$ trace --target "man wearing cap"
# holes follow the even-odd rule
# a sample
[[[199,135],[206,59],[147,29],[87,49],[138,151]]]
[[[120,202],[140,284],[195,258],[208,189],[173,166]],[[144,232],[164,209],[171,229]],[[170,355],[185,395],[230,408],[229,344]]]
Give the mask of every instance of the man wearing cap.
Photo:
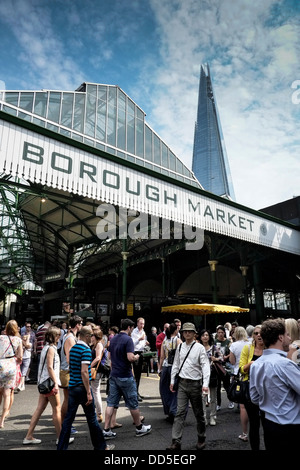
[[[188,403],[190,402],[197,421],[197,430],[198,440],[196,449],[200,450],[204,448],[206,435],[205,430],[205,422],[202,403],[202,394],[207,394],[209,385],[210,373],[210,366],[204,346],[195,340],[195,335],[197,331],[193,323],[184,323],[182,330],[183,337],[185,341],[177,348],[171,374],[170,390],[173,391],[175,375],[179,372],[179,382],[177,398],[177,410],[172,429],[172,443],[166,450],[181,450],[181,442]]]

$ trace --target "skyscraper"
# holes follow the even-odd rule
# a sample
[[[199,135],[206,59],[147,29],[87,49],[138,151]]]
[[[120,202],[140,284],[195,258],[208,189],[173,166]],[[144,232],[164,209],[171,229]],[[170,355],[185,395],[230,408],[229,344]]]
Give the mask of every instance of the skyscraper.
[[[210,73],[209,66],[201,64],[198,102],[197,119],[195,127],[193,157],[192,169],[196,177],[205,190],[230,199],[235,201],[235,197],[227,155],[217,108],[216,100],[214,95]]]

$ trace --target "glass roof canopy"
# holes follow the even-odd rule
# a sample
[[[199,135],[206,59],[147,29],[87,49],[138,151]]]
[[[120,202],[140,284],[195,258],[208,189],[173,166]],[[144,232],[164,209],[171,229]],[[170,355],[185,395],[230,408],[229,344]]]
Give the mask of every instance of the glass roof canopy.
[[[89,83],[83,83],[75,92],[50,90],[32,91],[0,91],[0,109],[16,116],[94,147],[160,173],[200,188],[200,184],[194,175],[151,128],[145,121],[145,113],[118,86]]]
[[[0,281],[0,285],[7,286],[11,286],[17,288],[28,288],[28,285],[34,283],[32,271],[35,265],[35,261],[32,253],[30,240],[19,212],[19,201],[21,193],[16,191],[8,185],[0,185],[0,192],[0,273],[1,277]]]
[[[145,121],[145,113],[118,86],[88,83],[83,83],[76,91],[67,91],[43,90],[37,91],[0,91],[0,110],[94,147],[121,158],[188,184],[201,188],[200,184],[194,175],[151,128]],[[0,209],[1,213],[0,240],[0,287],[24,288],[28,282],[36,282],[36,272],[41,270],[39,256],[36,260],[32,236],[28,236],[21,208],[23,197],[24,186],[30,188],[30,184],[22,180],[23,190],[17,189],[12,183],[12,176],[0,174],[2,182],[0,189]]]

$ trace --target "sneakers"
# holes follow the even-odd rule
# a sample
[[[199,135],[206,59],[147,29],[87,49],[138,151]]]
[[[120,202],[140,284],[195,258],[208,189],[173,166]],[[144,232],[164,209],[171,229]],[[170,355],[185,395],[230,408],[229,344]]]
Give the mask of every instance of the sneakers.
[[[77,434],[79,432],[73,427],[71,427],[71,435]]]
[[[145,435],[151,432],[151,425],[142,425],[141,429],[137,429],[136,427],[136,437],[140,437]]]
[[[28,439],[24,438],[23,441],[23,445],[36,445],[41,443],[42,441],[39,439],[34,439],[36,438],[30,439]]]
[[[103,434],[104,438],[105,439],[107,440],[116,438],[117,434],[110,429],[107,431],[103,430]]]
[[[246,433],[242,433],[242,434],[238,436],[239,439],[245,442],[249,441],[248,440],[248,434]]]
[[[229,402],[228,407],[228,409],[233,409],[234,407],[234,403],[233,402]]]
[[[216,421],[214,417],[210,417],[210,423],[208,423],[212,426],[215,426],[216,425]]]

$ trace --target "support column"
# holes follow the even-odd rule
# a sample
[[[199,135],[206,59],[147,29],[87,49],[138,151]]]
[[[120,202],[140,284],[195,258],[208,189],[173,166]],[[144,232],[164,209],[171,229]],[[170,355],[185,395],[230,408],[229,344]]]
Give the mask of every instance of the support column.
[[[217,292],[218,290],[216,272],[216,267],[218,263],[218,261],[216,260],[209,260],[208,263],[210,267],[211,274],[212,288],[212,293],[213,303],[218,303],[218,296]]]
[[[296,318],[299,318],[300,316],[299,294],[297,283],[297,279],[295,273],[294,273],[290,275],[290,307],[292,315]]]
[[[257,323],[261,323],[263,321],[264,317],[265,310],[264,307],[264,302],[263,289],[261,281],[261,271],[260,266],[258,263],[254,263],[256,264],[253,264],[253,277],[254,285],[255,299],[256,309],[257,319]]]
[[[127,245],[127,241],[125,240],[123,240],[123,250],[121,253],[123,261],[122,283],[122,301],[124,305],[124,309],[125,308],[127,297],[127,259],[129,252],[126,251]]]
[[[247,285],[247,276],[248,266],[240,266],[240,270],[241,270],[244,281],[244,306],[245,308],[249,308],[248,288]]]
[[[164,298],[165,296],[165,258],[161,257],[162,267],[162,294]]]

